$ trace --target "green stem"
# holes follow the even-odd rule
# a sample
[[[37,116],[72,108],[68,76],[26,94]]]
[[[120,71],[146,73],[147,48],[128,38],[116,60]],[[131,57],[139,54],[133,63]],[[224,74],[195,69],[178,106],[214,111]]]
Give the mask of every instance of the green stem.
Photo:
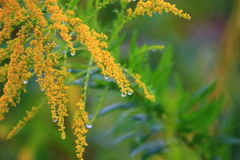
[[[109,2],[105,2],[100,5],[98,7],[97,5],[95,11],[89,16],[87,22],[86,23],[87,25],[89,21],[99,12],[102,8],[108,4],[109,4]]]
[[[104,91],[100,98],[99,102],[95,109],[95,113],[92,118],[88,123],[88,124],[92,124],[96,119],[98,115],[102,105],[102,101],[103,102],[107,92],[108,88],[108,86],[107,86]]]
[[[83,90],[83,102],[86,103],[86,98],[87,100],[86,96],[87,98],[87,93],[88,83],[90,76],[90,70],[91,72],[90,66],[91,66],[93,62],[93,59],[92,56],[89,62],[89,67],[88,67],[86,76],[85,80],[85,84]]]
[[[117,20],[115,24],[117,27],[117,28],[113,34],[112,35],[110,41],[109,39],[109,43],[110,45],[115,38],[116,40],[116,38],[125,24],[127,23],[129,19],[125,18],[124,13],[127,6],[128,5],[123,3],[125,2],[120,2],[121,6],[121,12],[119,13],[117,13],[118,18],[118,22]]]
[[[69,79],[68,80],[66,83],[68,84],[72,82],[72,80],[73,82],[75,78],[76,80],[76,78],[81,76],[87,73],[88,76],[88,71],[90,74],[90,71],[99,68],[95,66],[93,67],[88,67],[88,69],[87,70],[83,70],[83,71],[78,73],[73,77],[72,77]],[[87,75],[86,78],[87,82],[88,80],[87,79]]]
[[[124,19],[121,23],[117,29],[113,34],[110,40],[109,39],[109,43],[110,45],[115,38],[116,40],[116,38],[125,24],[127,23],[127,20]]]
[[[71,1],[68,6],[66,10],[66,11],[70,9],[68,8],[72,5],[73,1],[74,0],[71,0]]]

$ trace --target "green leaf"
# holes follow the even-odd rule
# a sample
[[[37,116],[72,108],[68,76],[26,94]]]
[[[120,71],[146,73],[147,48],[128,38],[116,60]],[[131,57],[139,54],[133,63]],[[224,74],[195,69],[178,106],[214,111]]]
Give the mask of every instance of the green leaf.
[[[132,123],[132,122],[128,120],[128,116],[129,117],[137,113],[138,113],[140,112],[134,109],[129,109],[127,110],[120,115],[117,122],[107,133],[109,135],[113,134],[113,132],[119,133],[119,132],[135,130],[136,129],[138,124],[136,123]]]
[[[70,8],[69,6],[70,10],[73,10],[76,5],[77,7],[77,5],[80,0],[72,0],[70,4]]]
[[[160,96],[164,94],[168,89],[169,85],[169,77],[172,70],[172,65],[173,65],[172,61],[173,53],[173,48],[170,44],[162,55],[161,59],[158,66],[157,67],[156,71],[153,73],[151,77],[154,87],[157,88],[156,93],[156,94]]]
[[[195,106],[193,105],[196,104],[198,102],[199,102],[205,98],[215,89],[217,83],[216,81],[209,85],[206,85],[201,88],[197,91],[190,95],[189,99],[188,100],[184,105],[180,107],[180,113],[181,113],[185,112]]]
[[[181,96],[185,96],[185,92],[181,81],[180,80],[179,75],[178,77],[175,73],[174,78],[174,83],[176,90],[177,93]]]
[[[144,123],[145,121],[146,123],[147,118],[145,114],[141,113],[137,114],[129,118],[129,120],[136,121],[140,121]]]
[[[147,62],[147,56],[146,52],[148,51],[148,47],[147,45],[143,45],[143,46],[139,48],[136,48],[133,46],[134,47],[130,46],[132,47],[131,52],[129,58],[128,66],[130,70],[131,69],[134,72],[140,73],[142,76],[144,72],[141,72],[144,70],[145,71],[146,66],[149,66],[149,63],[145,63]],[[135,50],[132,49],[135,48]]]
[[[125,134],[124,134],[121,136],[120,136],[114,140],[113,140],[112,144],[115,145],[125,140],[134,136],[135,134],[136,136],[136,133],[132,131],[130,132],[129,132]]]
[[[150,157],[154,155],[162,152],[163,150],[163,146],[156,146],[158,147],[151,148],[146,152],[143,154],[142,159],[143,160],[145,160]]]
[[[166,69],[164,68],[170,69],[168,68],[172,66],[172,65],[171,61],[172,63],[173,53],[173,49],[172,45],[169,45],[166,49],[164,53],[163,51],[163,55],[160,61],[158,68],[158,69],[162,70],[160,69]]]
[[[201,129],[208,130],[209,128],[209,127],[217,117],[219,115],[221,108],[223,100],[223,98],[218,99],[220,100],[213,100],[207,104],[203,104],[198,110],[187,113],[181,116],[183,117],[180,119],[184,121],[182,122],[188,123],[191,128],[195,130],[203,130]]]
[[[230,135],[220,135],[216,137],[217,138],[212,139],[211,143],[213,146],[222,145],[228,144],[229,145],[240,145],[240,139],[236,137],[234,137]]]
[[[131,157],[132,157],[140,153],[141,152],[148,150],[152,148],[161,147],[162,149],[165,145],[165,143],[159,140],[155,140],[157,141],[152,141],[139,146],[131,151],[130,153]]]
[[[202,88],[195,92],[191,95],[191,98],[196,98],[197,100],[203,98],[201,97],[205,97],[215,89],[217,83],[215,80],[212,84],[203,86]]]
[[[156,133],[156,131],[150,131],[150,132],[146,134],[140,138],[141,142],[143,143],[149,139],[152,135]]]
[[[132,35],[131,37],[131,41],[130,52],[129,54],[134,53],[135,49],[136,51],[137,45],[136,43],[137,37],[138,32],[135,30]]]
[[[116,47],[120,45],[123,41],[126,35],[126,33],[123,33],[123,34],[112,42],[109,46],[108,51],[110,52]]]
[[[99,111],[98,117],[101,116],[105,115],[106,114],[115,110],[122,109],[127,109],[135,107],[136,106],[132,103],[117,103],[110,105],[104,108]],[[91,115],[89,116],[91,120],[91,117],[94,115]]]

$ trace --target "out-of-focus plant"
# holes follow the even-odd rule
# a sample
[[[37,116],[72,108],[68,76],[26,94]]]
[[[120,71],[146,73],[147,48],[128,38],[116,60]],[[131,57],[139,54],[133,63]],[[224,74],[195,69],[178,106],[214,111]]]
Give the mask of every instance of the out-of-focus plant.
[[[122,27],[129,21],[139,16],[146,14],[150,16],[154,13],[170,12],[178,16],[190,20],[190,16],[164,0],[151,0],[134,2],[136,7],[127,9],[127,6],[131,0],[125,0],[118,2],[121,6],[120,10],[115,9],[118,19],[115,21],[109,37],[104,34],[97,20],[97,16],[100,10],[115,1],[98,0],[94,1],[87,1],[85,8],[78,8],[78,4],[79,0],[72,0],[66,5],[59,5],[57,0],[25,0],[21,1],[15,0],[0,0],[0,23],[1,27],[0,34],[0,42],[1,82],[5,83],[2,96],[0,98],[0,120],[4,120],[4,116],[8,111],[10,106],[16,106],[20,101],[20,95],[22,91],[26,92],[26,86],[30,78],[34,76],[37,77],[37,81],[40,86],[40,90],[46,93],[47,99],[42,102],[38,107],[33,107],[31,111],[27,111],[27,116],[14,127],[7,137],[10,139],[20,131],[27,121],[29,121],[47,101],[51,109],[51,119],[58,125],[62,140],[66,138],[65,129],[65,119],[68,115],[67,110],[67,95],[68,85],[76,83],[82,85],[82,93],[73,118],[74,120],[72,127],[76,138],[76,150],[78,159],[82,159],[83,147],[87,145],[85,139],[85,135],[88,131],[86,127],[90,128],[96,118],[99,111],[99,106],[96,110],[96,115],[89,121],[88,115],[85,109],[88,87],[93,87],[100,88],[102,80],[111,79],[118,85],[112,85],[112,89],[120,88],[121,96],[132,95],[134,91],[137,98],[143,97],[152,101],[156,100],[154,95],[166,95],[166,93],[161,93],[156,89],[153,94],[145,83],[140,80],[142,76],[134,73],[142,73],[139,64],[144,62],[145,58],[144,52],[150,50],[163,49],[164,47],[159,45],[153,46],[143,46],[139,48],[132,43],[128,67],[121,66],[114,57],[118,55],[119,51],[119,46],[124,38],[124,36],[119,36]],[[155,73],[155,87],[158,89],[167,78],[168,69],[163,68],[163,72]],[[88,64],[82,63],[75,63],[68,61],[78,56],[83,57],[89,61]],[[143,76],[150,75],[151,71],[148,64]],[[173,102],[170,106],[177,106],[177,102]],[[169,63],[166,65],[171,65],[169,60],[160,64]],[[167,136],[174,133],[169,130]],[[145,109],[151,111],[154,107],[147,108]],[[99,76],[100,72],[104,78]],[[139,86],[143,91],[138,90]],[[116,53],[111,56],[111,52]],[[171,113],[171,107],[168,112]],[[161,81],[158,80],[159,76]],[[149,102],[146,103],[153,105]]]
[[[172,69],[173,63],[172,59],[173,55],[173,50],[170,45],[165,51],[161,51],[161,59],[155,70],[151,69],[150,63],[142,63],[148,61],[146,46],[139,47],[135,44],[136,34],[132,37],[130,52],[130,58],[127,66],[133,71],[140,73],[142,76],[143,80],[152,85],[152,90],[156,96],[156,99],[153,103],[143,99],[144,96],[138,88],[134,86],[135,93],[132,97],[132,103],[127,105],[119,104],[118,109],[122,109],[127,108],[127,110],[121,114],[117,122],[108,133],[116,137],[113,143],[115,145],[128,140],[130,152],[130,157],[140,156],[142,160],[154,157],[157,159],[165,159],[178,160],[191,159],[191,160],[220,158],[221,154],[219,150],[221,146],[217,145],[228,143],[227,141],[233,141],[237,142],[238,140],[230,136],[213,133],[211,130],[217,120],[221,110],[223,97],[216,99],[212,99],[211,97],[216,85],[216,81],[203,87],[191,94],[185,91],[184,90],[181,82],[176,74],[172,74]],[[113,106],[108,108],[110,110],[115,110],[117,106]],[[103,111],[100,110],[101,115],[104,114],[107,108],[104,108]],[[142,51],[146,53],[139,56]],[[131,58],[135,60],[133,64]]]

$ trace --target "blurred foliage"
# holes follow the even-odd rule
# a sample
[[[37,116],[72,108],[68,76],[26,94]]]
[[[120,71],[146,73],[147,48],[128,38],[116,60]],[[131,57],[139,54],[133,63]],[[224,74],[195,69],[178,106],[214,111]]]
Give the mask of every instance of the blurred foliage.
[[[238,128],[234,126],[239,120],[238,116],[239,110],[239,99],[235,104],[225,91],[227,87],[222,80],[214,70],[217,65],[219,49],[218,41],[230,12],[231,4],[228,0],[219,1],[215,0],[211,1],[170,1],[189,13],[193,17],[191,21],[186,21],[166,14],[160,15],[155,15],[151,18],[145,16],[131,21],[124,26],[120,32],[119,27],[122,23],[121,19],[124,15],[123,8],[134,6],[135,2],[128,3],[116,2],[102,7],[97,15],[89,20],[84,18],[92,15],[100,0],[96,0],[96,7],[90,5],[92,1],[83,1],[73,0],[70,7],[93,28],[109,35],[109,50],[114,56],[116,60],[125,66],[124,72],[133,83],[134,93],[128,97],[122,98],[117,90],[117,86],[112,79],[104,79],[97,68],[92,69],[90,76],[87,109],[92,127],[89,132],[87,140],[89,144],[84,155],[86,160],[106,160],[111,159],[118,160],[189,160],[218,160],[239,159],[239,146],[240,142]],[[5,140],[7,134],[20,118],[25,116],[25,110],[29,110],[32,105],[37,106],[44,97],[32,78],[27,88],[28,92],[21,95],[22,101],[18,107],[9,109],[11,113],[6,115],[6,120],[0,123],[0,147],[0,159],[13,160],[67,159],[71,160],[75,159],[74,139],[71,135],[71,130],[67,125],[67,140],[61,140],[56,127],[52,122],[49,109],[45,107],[25,126],[13,140]],[[69,107],[73,107],[84,84],[85,78],[80,75],[86,73],[74,68],[74,62],[85,61],[83,52],[77,52],[78,58],[68,59],[73,65],[71,70],[73,82],[69,81]],[[143,90],[138,88],[131,76],[133,72],[138,73],[142,76],[142,80],[156,97],[155,103],[144,98]],[[156,45],[166,44],[166,49],[158,50]],[[58,0],[63,6],[70,1]],[[239,21],[235,17],[232,26]],[[232,94],[239,95],[239,90]],[[229,64],[238,58],[230,60]],[[231,25],[228,31],[232,32]],[[227,74],[222,74],[225,79]],[[230,78],[227,84],[231,84]],[[71,119],[67,119],[70,125]],[[240,65],[239,60],[235,63]]]

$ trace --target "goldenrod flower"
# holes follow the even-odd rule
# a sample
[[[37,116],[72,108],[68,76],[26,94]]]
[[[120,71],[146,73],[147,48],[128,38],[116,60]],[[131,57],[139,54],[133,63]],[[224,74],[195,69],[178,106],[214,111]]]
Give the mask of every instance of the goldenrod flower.
[[[169,3],[164,1],[165,0],[148,0],[144,2],[145,1],[140,0],[137,4],[137,5],[134,11],[133,12],[131,8],[127,10],[128,14],[129,17],[132,18],[140,15],[144,15],[145,13],[149,16],[152,17],[152,13],[159,13],[161,14],[164,9],[166,13],[168,12],[172,12],[174,15],[185,18],[190,20],[191,18],[189,14],[183,13],[183,10],[180,10],[176,8],[175,4],[173,4],[173,5]]]
[[[81,160],[83,160],[82,158],[82,154],[84,151],[84,150],[83,146],[87,146],[86,139],[85,140],[86,136],[85,135],[88,131],[85,125],[87,124],[88,120],[88,115],[86,111],[85,110],[85,102],[84,104],[82,97],[77,104],[78,108],[75,112],[74,117],[74,122],[72,126],[72,127],[74,130],[74,134],[77,138],[77,140],[75,140],[76,146],[77,157]]]
[[[4,64],[4,66],[1,66],[0,69],[0,82],[5,82],[7,78],[7,71],[9,67],[9,64]]]
[[[37,0],[23,0],[24,5],[20,5],[19,0],[0,0],[0,24],[3,24],[0,31],[0,44],[6,43],[8,47],[0,48],[0,63],[9,58],[9,63],[0,67],[0,82],[5,82],[3,94],[0,98],[0,121],[4,119],[4,114],[8,112],[8,105],[16,106],[19,101],[21,90],[26,91],[25,87],[33,74],[35,74],[41,90],[45,92],[51,109],[52,119],[59,127],[62,139],[66,139],[64,119],[67,115],[67,91],[68,87],[65,83],[65,79],[69,75],[66,66],[67,53],[63,54],[59,52],[63,48],[71,52],[71,55],[75,55],[76,51],[74,47],[75,40],[86,46],[86,48],[93,60],[100,69],[104,77],[114,79],[120,90],[123,97],[127,94],[131,95],[134,91],[130,88],[130,84],[119,64],[116,63],[114,58],[108,50],[108,45],[105,41],[108,37],[102,33],[98,33],[92,29],[81,19],[74,16],[74,11],[70,10],[65,11],[59,7],[56,0],[45,0],[44,2]],[[164,10],[187,19],[191,18],[189,15],[178,9],[173,5],[162,0],[151,0],[145,1],[140,0],[133,12],[130,8],[127,11],[129,19],[133,18],[137,16],[146,14],[152,16],[153,11],[160,13]],[[88,115],[85,109],[86,95],[84,94],[77,104],[78,108],[74,116],[74,123],[72,127],[77,138],[76,145],[77,157],[82,160],[83,147],[87,145],[85,138],[87,132],[86,125],[88,121]],[[8,136],[9,139],[19,131],[17,130],[23,127],[26,121],[30,120],[39,108],[32,108],[32,112],[27,112],[28,116],[24,120],[19,122],[13,130]],[[147,99],[154,100],[154,98],[147,89],[145,84],[140,81],[140,75],[136,74],[131,74],[135,81],[143,90]],[[55,40],[56,35],[60,35],[65,46],[60,48]],[[12,35],[13,27],[21,24],[21,28],[17,31],[16,35]],[[44,8],[46,14],[41,10]],[[51,18],[46,18],[48,16]]]

